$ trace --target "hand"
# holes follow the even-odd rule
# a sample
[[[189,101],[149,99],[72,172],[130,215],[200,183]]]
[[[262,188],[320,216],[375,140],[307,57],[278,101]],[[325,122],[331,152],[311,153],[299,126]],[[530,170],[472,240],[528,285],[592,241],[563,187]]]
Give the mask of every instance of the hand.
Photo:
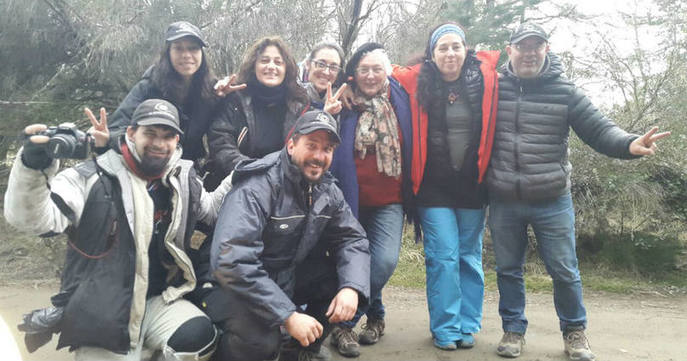
[[[332,115],[338,114],[342,109],[342,104],[339,99],[347,87],[346,83],[342,84],[342,85],[332,97],[331,83],[328,83],[327,88],[325,100],[326,100],[324,107],[324,111]]]
[[[322,336],[323,326],[314,318],[308,315],[302,313],[294,312],[287,319],[284,325],[288,333],[304,347],[306,347],[312,343],[318,338]]]
[[[215,93],[217,96],[222,97],[239,90],[245,89],[248,86],[244,83],[245,84],[233,85],[237,77],[236,74],[233,74],[229,77],[225,77],[218,81],[217,82],[214,87]]]
[[[88,132],[95,140],[95,145],[98,149],[106,146],[109,140],[109,130],[107,126],[107,114],[105,108],[101,107],[100,110],[100,120],[96,119],[92,111],[88,108],[84,108],[84,112],[89,119],[92,125]]]
[[[349,88],[345,88],[340,98],[343,104],[343,106],[350,110],[351,109],[356,105],[354,99],[354,95],[353,90]]]
[[[669,136],[672,133],[668,132],[664,132],[656,134],[654,134],[658,131],[658,127],[652,127],[652,129],[632,142],[629,147],[629,152],[633,155],[654,155],[657,148],[656,141],[662,138]]]
[[[345,287],[339,291],[332,301],[325,315],[327,316],[330,323],[336,323],[351,320],[355,314],[358,306],[358,292],[351,288]]]
[[[47,151],[46,145],[50,138],[45,135],[35,135],[48,129],[47,126],[43,124],[33,124],[28,126],[24,130],[25,140],[23,149],[22,151],[21,160],[25,166],[32,169],[39,170],[46,168],[52,163],[52,159],[49,155]]]

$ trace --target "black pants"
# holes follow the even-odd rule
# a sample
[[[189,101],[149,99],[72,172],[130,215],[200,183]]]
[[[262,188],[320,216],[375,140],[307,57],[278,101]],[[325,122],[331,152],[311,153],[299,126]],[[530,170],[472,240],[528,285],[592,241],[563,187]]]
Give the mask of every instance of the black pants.
[[[217,361],[242,361],[274,359],[278,355],[283,339],[280,328],[269,325],[255,314],[252,306],[236,293],[225,288],[217,288],[208,300],[215,300],[225,305],[229,311],[225,313],[222,320],[214,320],[223,333],[213,359]],[[328,257],[309,257],[303,264],[296,269],[296,280],[292,300],[296,305],[301,307],[302,312],[314,318],[323,325],[323,335],[306,349],[317,352],[321,346],[322,342],[329,334],[331,327],[325,315],[326,311],[338,288],[338,281],[333,261]],[[291,339],[290,343],[295,344],[295,340]]]

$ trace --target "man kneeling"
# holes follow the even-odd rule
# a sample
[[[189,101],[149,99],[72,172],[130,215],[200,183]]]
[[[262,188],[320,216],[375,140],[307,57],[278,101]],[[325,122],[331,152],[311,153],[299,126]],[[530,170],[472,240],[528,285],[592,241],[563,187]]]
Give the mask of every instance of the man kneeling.
[[[369,295],[369,261],[368,241],[362,228],[351,212],[328,170],[334,150],[340,141],[335,120],[324,111],[306,112],[299,118],[284,149],[258,160],[239,162],[233,174],[233,188],[227,195],[220,211],[211,249],[211,264],[214,277],[222,287],[205,299],[208,313],[214,321],[220,323],[224,331],[216,355],[218,360],[261,360],[276,358],[282,342],[281,328],[292,337],[281,348],[281,360],[329,359],[328,350],[319,346],[330,330],[330,324],[350,320],[354,315],[360,301],[366,302]]]

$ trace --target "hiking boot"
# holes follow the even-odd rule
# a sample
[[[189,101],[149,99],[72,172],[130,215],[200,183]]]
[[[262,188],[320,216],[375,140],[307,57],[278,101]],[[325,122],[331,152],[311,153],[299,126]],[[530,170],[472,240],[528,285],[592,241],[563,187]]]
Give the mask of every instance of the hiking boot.
[[[299,345],[292,344],[282,348],[280,354],[279,361],[327,361],[331,360],[331,354],[329,350],[325,347],[321,346],[318,352],[314,352],[310,350],[304,348]]]
[[[371,318],[373,319],[368,318],[366,324],[362,325],[362,330],[359,335],[359,344],[370,345],[377,343],[381,337],[384,333],[385,323],[383,319]]]
[[[584,330],[573,330],[566,332],[563,336],[564,340],[565,352],[568,356],[570,360],[577,361],[591,361],[595,360],[595,356],[591,350],[587,339],[584,333]]]
[[[457,347],[463,349],[469,349],[474,347],[475,345],[475,340],[473,335],[471,334],[464,333],[462,334],[462,338],[461,340],[457,342]]]
[[[519,333],[514,332],[506,331],[503,336],[498,345],[496,353],[500,356],[504,357],[511,358],[519,357],[521,353],[523,345],[525,344],[524,335]]]
[[[445,351],[453,351],[458,349],[457,345],[455,341],[445,342],[445,343],[440,341],[435,338],[433,338],[433,344],[435,347]]]
[[[343,356],[348,357],[358,357],[360,353],[359,348],[358,335],[350,328],[342,326],[335,326],[331,333],[331,339],[330,341],[332,345],[337,347],[337,351]]]

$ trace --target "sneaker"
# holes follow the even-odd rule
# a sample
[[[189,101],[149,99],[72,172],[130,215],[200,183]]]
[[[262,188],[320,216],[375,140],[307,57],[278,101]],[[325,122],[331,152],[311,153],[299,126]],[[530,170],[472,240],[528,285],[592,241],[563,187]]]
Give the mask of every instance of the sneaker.
[[[280,354],[279,361],[329,361],[332,357],[330,351],[326,347],[322,346],[318,352],[314,352],[303,348],[299,346],[295,347],[288,348],[282,349]]]
[[[496,353],[500,356],[504,357],[511,358],[519,357],[521,353],[522,348],[525,343],[524,335],[519,333],[506,331],[503,336],[498,345]]]
[[[461,340],[457,342],[457,347],[463,349],[469,349],[474,347],[475,345],[475,339],[473,335],[468,333],[464,333],[462,334],[462,338]]]
[[[453,351],[458,349],[457,345],[455,341],[446,342],[442,342],[438,340],[435,338],[433,338],[433,343],[435,347],[445,351]]]
[[[330,341],[332,345],[337,347],[337,351],[343,356],[348,357],[358,357],[360,353],[359,348],[358,335],[351,328],[340,326],[335,326],[331,333],[331,339]]]
[[[359,335],[359,344],[371,345],[377,343],[381,337],[384,333],[385,325],[384,319],[368,318],[366,324],[362,325],[362,330]]]
[[[595,356],[592,352],[583,330],[574,330],[564,333],[563,337],[564,339],[565,353],[568,355],[570,360],[577,361],[591,361],[595,360]]]

